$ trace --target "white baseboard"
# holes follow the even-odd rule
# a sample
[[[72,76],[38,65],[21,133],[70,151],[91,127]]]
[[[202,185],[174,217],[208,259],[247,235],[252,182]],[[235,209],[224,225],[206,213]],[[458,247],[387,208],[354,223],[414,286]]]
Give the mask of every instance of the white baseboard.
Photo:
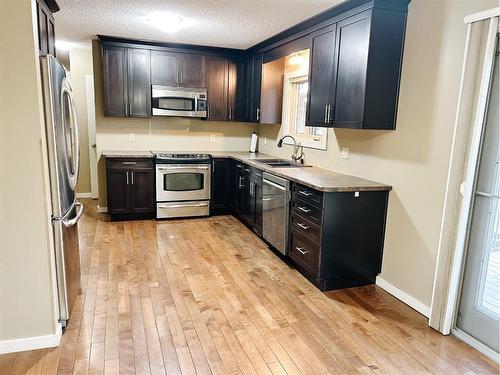
[[[25,338],[0,341],[0,354],[4,354],[24,351],[41,349],[55,347],[59,345],[61,339],[62,333],[62,328],[59,322],[56,327],[56,331],[53,335],[38,336]]]
[[[377,285],[392,295],[412,308],[423,315],[428,318],[430,317],[430,306],[426,305],[410,295],[392,284],[385,280],[380,277],[376,277],[376,285]]]
[[[108,208],[103,206],[104,207],[102,207],[98,205],[98,210],[97,208],[98,213],[106,213],[108,212]]]
[[[89,199],[93,198],[92,193],[90,192],[86,193],[77,193],[76,196],[78,198],[84,199],[88,198]]]
[[[500,363],[500,355],[493,350],[465,332],[457,328],[452,328],[451,333],[458,338],[474,348],[491,359],[497,363]]]

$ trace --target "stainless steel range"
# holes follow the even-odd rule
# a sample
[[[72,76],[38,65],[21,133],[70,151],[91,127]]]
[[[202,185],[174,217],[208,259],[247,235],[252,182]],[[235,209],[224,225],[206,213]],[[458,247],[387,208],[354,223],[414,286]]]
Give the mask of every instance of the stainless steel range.
[[[211,155],[207,154],[183,154],[155,153],[156,175],[156,185],[157,219],[166,218],[204,216],[209,216],[211,185]]]

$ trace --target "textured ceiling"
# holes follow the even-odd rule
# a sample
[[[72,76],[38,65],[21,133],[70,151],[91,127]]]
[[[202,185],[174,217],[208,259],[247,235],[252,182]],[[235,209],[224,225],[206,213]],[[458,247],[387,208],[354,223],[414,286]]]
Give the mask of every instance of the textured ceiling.
[[[90,40],[99,34],[142,39],[235,48],[247,48],[343,1],[344,0],[163,0],[57,0],[61,10],[55,14],[56,22],[56,35],[58,40],[89,44]],[[155,11],[176,13],[195,20],[195,25],[173,34],[166,34],[145,23],[141,17]]]

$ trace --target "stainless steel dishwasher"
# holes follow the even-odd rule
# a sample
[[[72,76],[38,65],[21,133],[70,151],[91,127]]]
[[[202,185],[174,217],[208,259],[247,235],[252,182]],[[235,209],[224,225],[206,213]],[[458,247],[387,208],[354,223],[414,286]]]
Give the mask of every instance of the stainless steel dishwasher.
[[[283,254],[286,255],[287,251],[289,219],[290,184],[288,180],[276,176],[265,172],[263,174],[263,227],[263,236],[266,241]]]

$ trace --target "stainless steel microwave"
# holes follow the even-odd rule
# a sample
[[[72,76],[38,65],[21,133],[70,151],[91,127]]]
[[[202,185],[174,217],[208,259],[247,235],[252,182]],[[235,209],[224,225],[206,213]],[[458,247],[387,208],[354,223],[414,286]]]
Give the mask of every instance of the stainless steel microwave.
[[[207,117],[207,90],[199,88],[190,88],[170,86],[166,86],[152,85],[152,112],[153,116],[165,116],[186,117],[203,118]]]

